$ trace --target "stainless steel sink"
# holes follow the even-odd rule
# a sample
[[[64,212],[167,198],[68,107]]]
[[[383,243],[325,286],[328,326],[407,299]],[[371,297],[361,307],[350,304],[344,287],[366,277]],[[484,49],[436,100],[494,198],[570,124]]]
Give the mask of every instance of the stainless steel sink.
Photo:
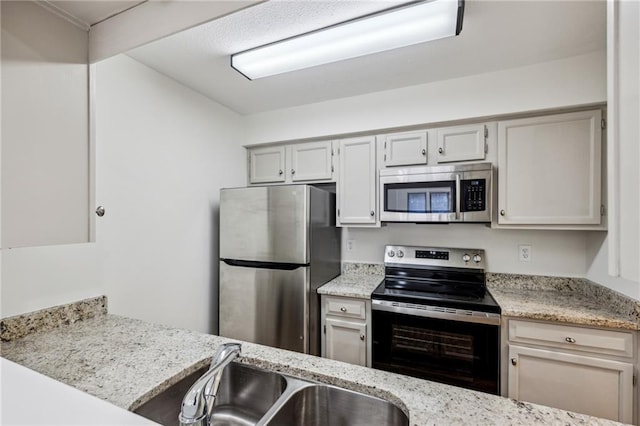
[[[409,419],[398,407],[384,400],[333,386],[316,384],[299,389],[286,399],[283,404],[272,411],[272,415],[264,418],[261,424],[276,425],[332,426],[381,425],[393,426],[398,425],[409,425]]]
[[[214,408],[212,423],[217,426],[248,425],[255,425],[275,403],[285,390],[287,384],[285,377],[279,374],[238,363],[231,363],[224,370]],[[208,365],[183,379],[138,408],[133,412],[163,425],[169,426],[178,425],[178,418],[183,398],[193,383],[208,370]]]
[[[249,425],[269,425],[340,426],[371,425],[406,426],[410,423],[407,415],[398,407],[385,400],[334,386],[327,385],[272,372],[232,361],[225,369],[222,376],[221,383],[213,410],[212,425],[218,426]],[[209,367],[204,367],[174,385],[135,410],[136,413],[163,425],[178,425],[178,416],[183,398],[191,386]]]

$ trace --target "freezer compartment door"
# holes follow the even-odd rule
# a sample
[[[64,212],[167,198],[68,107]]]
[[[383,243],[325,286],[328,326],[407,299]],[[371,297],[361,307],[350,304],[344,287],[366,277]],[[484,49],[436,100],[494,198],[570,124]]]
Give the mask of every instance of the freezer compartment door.
[[[309,207],[309,187],[301,184],[291,186],[281,186],[222,189],[220,195],[220,258],[227,259],[303,264],[309,264],[309,239],[308,235]]]
[[[233,266],[221,261],[220,266],[219,314],[220,334],[222,336],[299,352],[308,352],[308,282],[309,268],[300,266],[292,270],[286,270]]]

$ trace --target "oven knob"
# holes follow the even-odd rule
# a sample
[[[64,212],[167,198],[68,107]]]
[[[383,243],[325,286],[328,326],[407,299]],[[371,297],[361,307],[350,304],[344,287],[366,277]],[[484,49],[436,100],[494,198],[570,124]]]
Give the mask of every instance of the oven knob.
[[[397,255],[398,258],[402,258],[404,255],[404,254],[402,250],[398,250]]]
[[[465,253],[462,258],[462,259],[465,263],[470,261],[471,258],[470,255],[469,255]]]
[[[392,250],[391,250],[387,252],[387,254],[389,257],[393,257],[395,256],[395,252]]]
[[[480,263],[482,261],[482,257],[478,254],[475,254],[473,257],[473,261],[476,263]]]

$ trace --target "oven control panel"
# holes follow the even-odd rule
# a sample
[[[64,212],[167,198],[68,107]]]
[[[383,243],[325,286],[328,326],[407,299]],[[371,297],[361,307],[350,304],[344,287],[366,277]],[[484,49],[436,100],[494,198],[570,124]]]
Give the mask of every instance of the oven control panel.
[[[401,264],[407,266],[440,266],[479,269],[485,269],[485,254],[483,249],[468,249],[452,248],[430,247],[406,246],[387,245],[385,248],[385,254],[384,258],[385,264]]]

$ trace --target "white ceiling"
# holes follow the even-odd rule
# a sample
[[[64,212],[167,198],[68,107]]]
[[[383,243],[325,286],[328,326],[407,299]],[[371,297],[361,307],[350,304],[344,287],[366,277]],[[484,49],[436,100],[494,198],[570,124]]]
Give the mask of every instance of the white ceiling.
[[[463,31],[459,36],[253,81],[249,81],[230,67],[230,54],[384,9],[404,2],[375,0],[271,0],[127,52],[133,58],[240,113],[247,114],[448,79],[537,63],[605,49],[606,17],[606,4],[605,0],[569,1],[515,0],[470,0],[466,2]]]
[[[107,0],[48,0],[46,2],[74,17],[88,27],[104,20],[137,5],[145,2],[146,0],[129,1]]]

